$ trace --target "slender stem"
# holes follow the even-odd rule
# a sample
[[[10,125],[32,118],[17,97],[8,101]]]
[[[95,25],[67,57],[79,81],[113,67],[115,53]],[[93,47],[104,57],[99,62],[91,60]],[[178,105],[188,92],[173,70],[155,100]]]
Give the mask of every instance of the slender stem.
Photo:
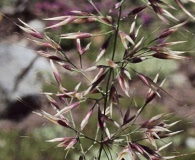
[[[99,152],[98,160],[101,160],[101,156],[103,148],[104,148],[104,145],[101,141]],[[103,141],[103,134],[102,132],[101,138]]]
[[[147,106],[146,102],[138,111],[134,119],[132,124],[134,124],[138,117],[145,108]]]
[[[76,128],[75,124],[72,113],[70,110],[69,112],[73,126],[75,128]]]
[[[114,30],[110,30],[110,31],[102,33],[96,34],[92,34],[91,37],[96,37],[104,35],[109,34],[114,32]]]
[[[87,76],[82,70],[74,70],[79,73],[81,73],[91,84],[91,81]],[[96,89],[103,95],[105,95],[104,91],[100,88],[97,86]]]
[[[119,30],[120,20],[122,9],[122,5],[121,5],[118,12],[118,18],[116,27],[115,31],[115,35],[113,49],[112,56],[111,60],[114,60],[116,50],[117,42],[118,34]],[[110,67],[109,72],[106,88],[106,93],[104,103],[104,113],[102,114],[105,114],[107,106],[107,103],[109,95],[109,89],[111,77],[113,73],[113,68],[111,68]],[[98,160],[102,159],[101,158],[101,154],[103,149],[104,149],[104,145],[105,144],[101,143],[99,153]],[[104,135],[103,137],[103,132],[101,136],[101,141],[103,141]]]
[[[69,126],[69,128],[73,130],[75,133],[76,131],[76,134],[80,137],[82,137],[97,143],[100,144],[102,143],[100,142],[95,139],[89,137],[85,135],[81,132]]]
[[[117,39],[119,30],[120,20],[122,9],[122,7],[120,7],[119,10],[117,23],[115,35],[114,44],[112,58],[113,61],[114,59],[114,58],[116,50]]]
[[[132,134],[138,131],[141,127],[140,125],[139,127],[138,127],[129,133],[125,135],[121,135],[123,136],[127,136]],[[120,134],[122,132],[121,130]]]
[[[111,76],[113,70],[112,67],[109,71],[109,73],[106,87],[106,94],[104,104],[104,112],[103,113],[105,114],[107,106],[108,96],[109,92],[108,94],[109,87]]]
[[[79,136],[78,138],[79,143],[81,150],[82,154],[83,154],[85,160],[86,160],[85,153],[81,142]]]
[[[99,10],[97,8],[93,2],[93,0],[88,0],[89,2],[100,15],[103,16]]]
[[[73,126],[73,128],[76,128],[73,116],[71,111],[69,111],[70,116]],[[69,105],[72,104],[73,99],[72,98],[69,104]]]
[[[85,155],[96,143],[96,142],[99,130],[99,127],[97,127],[96,133],[95,140],[91,146],[85,151]]]
[[[107,153],[105,148],[103,148],[106,156],[107,158],[107,160],[109,160],[110,159],[108,155],[108,153]],[[107,145],[106,146],[107,148]]]
[[[117,43],[117,39],[119,30],[120,20],[122,8],[122,5],[119,9],[118,17],[116,29],[115,33],[114,44],[112,56],[112,58],[110,59],[114,60],[116,49]],[[113,70],[114,69],[110,68],[109,73],[109,74],[106,87],[106,95],[104,103],[104,115],[105,113],[108,99],[108,93],[110,81]]]
[[[70,150],[71,149],[68,149],[65,155],[65,160],[67,156]]]
[[[59,51],[60,54],[63,55],[67,62],[73,66],[73,67],[77,68],[76,65],[75,65],[71,62],[63,51]]]
[[[110,145],[108,143],[106,146],[110,156],[110,159],[112,160],[113,158],[111,153],[112,147],[108,146]]]
[[[80,65],[81,69],[83,68],[82,63],[82,56],[79,54]]]

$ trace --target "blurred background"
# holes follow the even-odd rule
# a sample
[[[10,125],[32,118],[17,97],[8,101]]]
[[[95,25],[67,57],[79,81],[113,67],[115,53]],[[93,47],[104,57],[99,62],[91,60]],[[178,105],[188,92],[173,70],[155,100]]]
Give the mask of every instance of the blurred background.
[[[63,159],[65,153],[63,148],[56,148],[54,143],[53,145],[44,141],[56,137],[60,137],[66,132],[63,128],[50,124],[45,119],[31,113],[35,110],[41,109],[49,111],[51,110],[50,106],[41,93],[43,91],[51,91],[55,89],[48,82],[53,80],[50,65],[46,59],[38,56],[35,52],[39,48],[28,40],[26,34],[17,27],[18,17],[38,30],[43,31],[44,26],[52,25],[53,22],[46,22],[41,19],[45,18],[59,16],[69,14],[71,10],[76,10],[87,11],[93,13],[97,11],[89,4],[87,0],[67,0],[50,0],[1,0],[0,3],[0,155],[6,160],[48,160],[53,159],[58,160]],[[175,120],[183,119],[176,129],[185,131],[172,140],[175,153],[190,153],[195,151],[195,62],[194,56],[195,46],[195,36],[192,34],[195,29],[195,23],[190,21],[185,27],[186,28],[173,36],[171,40],[183,40],[188,42],[183,45],[178,45],[173,49],[178,50],[186,51],[185,56],[192,56],[191,60],[183,61],[172,61],[170,60],[162,61],[155,59],[132,67],[138,71],[153,78],[160,68],[160,82],[167,76],[167,80],[164,89],[182,103],[179,103],[163,93],[161,100],[157,98],[151,105],[154,106],[154,113],[145,113],[145,117],[149,117],[153,114],[164,112],[169,113],[174,113]],[[138,23],[143,24],[141,34],[147,37],[154,30],[159,27],[159,21],[149,13],[140,14]],[[138,102],[146,95],[147,90],[140,87],[140,81],[136,80],[131,84],[135,91],[135,95]],[[93,0],[97,7],[106,12],[114,4],[113,0]],[[70,25],[54,30],[55,33],[63,32],[76,31],[78,26]],[[73,51],[74,53],[75,44],[71,42],[66,43],[62,43],[62,48],[66,50],[70,56]],[[131,4],[124,12],[124,14],[141,2],[129,0],[127,4]],[[70,86],[76,83],[76,79],[65,76],[63,79],[70,82]],[[185,19],[186,15],[182,12],[174,11],[180,19]],[[195,154],[177,159],[186,160],[190,160],[195,159]],[[98,28],[94,25],[88,26],[85,27],[93,32],[97,32]],[[189,5],[186,0],[185,6],[191,11],[195,11],[195,5]],[[105,40],[100,38],[96,40],[96,44],[101,44]],[[95,59],[89,55],[86,58],[88,62]],[[185,107],[180,104],[187,104],[189,107]],[[74,155],[70,155],[73,160]],[[192,33],[185,31],[190,30]],[[98,26],[100,30],[102,26]],[[94,47],[94,50],[99,49]],[[93,134],[93,127],[91,131]],[[166,152],[170,155],[169,151]]]

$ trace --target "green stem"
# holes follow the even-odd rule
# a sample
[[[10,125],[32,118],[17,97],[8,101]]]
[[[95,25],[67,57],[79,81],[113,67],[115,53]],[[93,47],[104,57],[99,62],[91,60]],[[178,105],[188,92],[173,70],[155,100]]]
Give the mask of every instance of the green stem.
[[[76,132],[77,135],[81,138],[82,137],[97,143],[100,144],[102,143],[98,141],[85,135],[81,132],[77,130],[72,127],[69,126],[69,128],[75,132]]]
[[[78,138],[79,143],[81,150],[82,154],[83,154],[85,160],[86,160],[85,153],[81,142],[79,136]]]
[[[114,44],[112,56],[112,58],[110,59],[114,60],[116,49],[118,34],[119,30],[120,20],[121,15],[122,7],[119,8],[118,17],[117,24],[115,33]],[[108,99],[108,95],[110,95],[108,93],[110,81],[113,70],[114,69],[110,68],[109,73],[109,74],[106,87],[106,95],[104,103],[104,115],[105,113]]]
[[[114,32],[114,30],[110,30],[110,31],[102,33],[96,34],[92,34],[91,37],[96,37],[106,35]]]
[[[101,160],[101,156],[104,145],[101,141],[99,153],[98,160]],[[101,138],[103,141],[103,132]]]
[[[91,82],[91,81],[87,76],[82,70],[74,70],[79,73],[80,73],[87,79],[90,84]],[[103,95],[105,95],[104,91],[100,88],[97,86],[96,89]]]
[[[99,130],[99,127],[97,127],[96,133],[95,140],[91,146],[85,151],[85,155],[96,143]]]
[[[59,52],[63,57],[64,55],[64,58],[66,59],[66,63],[67,62],[77,69],[77,67],[71,62],[63,51],[59,51]]]
[[[121,5],[118,12],[118,16],[117,25],[115,30],[115,34],[114,43],[112,56],[111,60],[114,60],[116,50],[117,42],[118,34],[119,30],[120,20],[122,9],[122,5]],[[107,106],[107,103],[109,95],[109,89],[111,77],[113,72],[113,68],[111,68],[110,67],[109,72],[106,88],[106,92],[104,104],[104,113],[102,114],[105,114]],[[101,143],[99,153],[98,160],[102,159],[101,158],[101,156],[104,145],[105,144]],[[102,132],[101,140],[102,142],[104,137]]]
[[[113,52],[112,56],[112,60],[114,60],[116,49],[117,39],[119,30],[120,20],[122,9],[122,7],[120,7],[118,15],[118,17],[116,29],[114,43]]]

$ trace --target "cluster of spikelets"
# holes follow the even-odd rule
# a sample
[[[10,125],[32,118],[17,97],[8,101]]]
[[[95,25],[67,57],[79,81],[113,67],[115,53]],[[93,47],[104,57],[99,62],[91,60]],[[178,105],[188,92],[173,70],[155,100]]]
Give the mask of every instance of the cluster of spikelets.
[[[109,159],[115,159],[120,160],[125,159],[138,160],[142,157],[150,160],[171,159],[177,156],[163,157],[159,152],[170,145],[172,142],[166,143],[160,148],[156,142],[162,140],[163,138],[170,137],[182,131],[172,131],[170,128],[179,122],[168,123],[168,115],[164,114],[157,115],[139,124],[135,123],[137,119],[146,107],[156,96],[160,96],[160,91],[169,94],[161,88],[165,80],[158,84],[159,72],[156,76],[154,80],[130,67],[130,63],[141,63],[152,58],[165,59],[179,59],[184,60],[189,58],[180,55],[183,51],[175,51],[170,48],[171,46],[184,43],[186,41],[181,41],[167,42],[169,37],[180,28],[185,25],[188,21],[181,22],[167,10],[176,10],[176,8],[160,0],[154,0],[142,1],[143,5],[132,9],[126,16],[121,16],[122,8],[125,0],[122,0],[114,5],[106,16],[101,13],[96,7],[92,1],[89,1],[97,11],[97,15],[81,11],[74,11],[69,15],[44,19],[48,21],[59,21],[53,25],[45,28],[46,30],[70,24],[84,24],[99,23],[106,26],[107,31],[102,31],[97,34],[85,32],[64,33],[60,35],[60,40],[71,39],[76,43],[77,52],[81,61],[83,56],[89,51],[92,44],[91,42],[83,47],[81,42],[86,39],[91,39],[100,36],[106,37],[105,41],[102,45],[97,53],[91,52],[96,58],[92,66],[88,66],[87,68],[83,68],[81,64],[76,64],[71,61],[62,47],[45,33],[41,33],[21,20],[19,20],[24,26],[17,25],[23,30],[38,39],[30,40],[47,49],[37,51],[38,54],[50,60],[51,66],[59,89],[57,93],[44,93],[57,113],[53,115],[44,111],[36,112],[39,115],[44,117],[52,122],[66,128],[66,131],[70,130],[74,132],[75,136],[69,137],[55,138],[47,141],[50,142],[59,142],[58,147],[63,147],[68,151],[76,147],[80,149],[81,155],[79,159],[86,159],[87,153],[94,147],[99,148],[98,154],[93,156],[100,160],[103,154]],[[163,22],[168,24],[170,19],[174,21],[174,25],[164,30],[148,43],[146,43],[146,38],[139,35],[142,26],[137,27],[136,22],[140,14],[148,10],[152,10]],[[131,110],[130,106],[126,109],[121,109],[120,98],[133,99],[130,84],[131,76],[132,71],[149,89],[143,106],[139,106],[135,114],[130,114]],[[64,87],[61,80],[62,76],[57,69],[60,66],[70,72],[81,75],[85,78],[88,85],[80,83],[71,91]],[[76,117],[81,118],[79,127],[75,125],[73,116],[66,116],[75,110],[83,103],[88,111],[84,117]],[[93,127],[87,125],[93,114],[97,115],[97,131],[93,138],[83,133],[84,129]],[[174,0],[178,7],[182,10],[194,21],[195,18],[184,6],[180,0]],[[123,30],[119,25],[129,18],[132,20],[129,33]],[[138,133],[142,133],[144,144],[139,143],[139,140],[130,139],[132,135],[136,135]],[[90,146],[86,150],[81,142],[82,138],[92,141]],[[116,51],[117,47],[122,45],[124,49],[120,50],[121,59],[116,59]],[[97,72],[93,79],[87,76],[92,72]],[[112,48],[111,53],[107,53],[108,47]],[[112,12],[117,12],[118,16],[112,16]],[[94,94],[98,94],[97,98],[90,98]],[[117,154],[113,148],[118,145],[117,152]],[[188,2],[194,4],[194,0]],[[100,61],[104,62],[101,64],[97,63]],[[109,130],[112,126],[112,131]]]

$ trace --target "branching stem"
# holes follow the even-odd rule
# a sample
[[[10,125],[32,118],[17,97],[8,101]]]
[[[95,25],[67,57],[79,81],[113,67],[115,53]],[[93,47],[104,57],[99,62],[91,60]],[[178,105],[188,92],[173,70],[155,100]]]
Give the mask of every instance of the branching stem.
[[[113,61],[115,56],[117,43],[119,29],[120,23],[120,19],[122,11],[122,5],[121,5],[118,12],[118,17],[115,33],[114,42],[112,56],[111,60]],[[105,114],[106,113],[107,103],[109,95],[109,91],[111,78],[113,73],[113,68],[110,68],[109,71],[109,73],[106,86],[106,93],[104,103],[104,110],[103,114]],[[98,160],[102,159],[101,158],[102,151],[104,147],[103,143],[101,143],[99,153]],[[104,135],[103,137],[103,133],[102,132],[101,141],[103,141]]]

